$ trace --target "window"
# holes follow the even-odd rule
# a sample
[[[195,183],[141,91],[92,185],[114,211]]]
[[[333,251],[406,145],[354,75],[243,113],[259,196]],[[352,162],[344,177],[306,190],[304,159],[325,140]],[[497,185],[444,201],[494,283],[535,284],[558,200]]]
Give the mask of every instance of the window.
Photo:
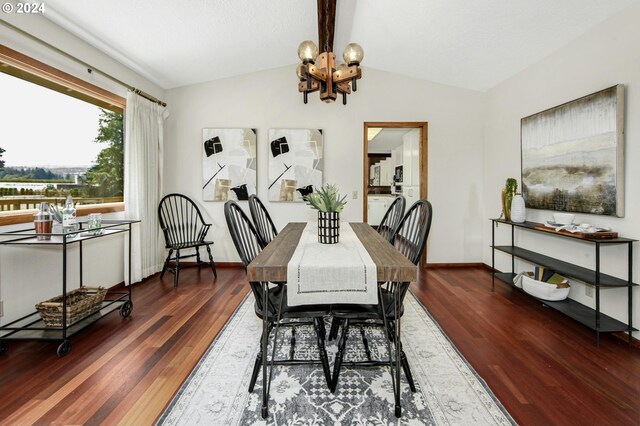
[[[92,211],[105,211],[122,210],[123,192],[123,125],[124,99],[0,45],[0,178],[0,224],[5,224],[3,217],[21,210],[35,209],[41,201],[60,205],[69,194],[82,206],[93,206]],[[24,221],[33,220],[27,214]],[[105,204],[106,210],[99,204]]]

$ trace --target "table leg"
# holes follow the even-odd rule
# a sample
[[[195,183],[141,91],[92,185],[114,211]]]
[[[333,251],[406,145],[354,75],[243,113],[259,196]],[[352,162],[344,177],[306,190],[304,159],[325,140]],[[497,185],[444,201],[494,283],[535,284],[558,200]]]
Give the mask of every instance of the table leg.
[[[378,287],[379,298],[382,314],[385,331],[387,338],[387,347],[389,359],[389,364],[392,381],[392,385],[394,392],[394,401],[396,408],[396,415],[398,415],[398,408],[399,404],[395,398],[396,394],[396,389],[399,388],[399,380],[400,379],[396,380],[396,376],[397,367],[395,372],[394,370],[394,365],[392,355],[391,339],[392,339],[390,326],[387,317],[386,308],[382,294],[382,288],[380,284]],[[395,297],[394,302],[395,304]]]
[[[279,305],[277,309],[274,330],[274,343],[272,349],[271,360],[268,375],[267,372],[267,352],[269,337],[269,307],[270,303],[268,297],[268,282],[263,282],[263,329],[266,333],[263,343],[263,394],[262,417],[266,419],[268,416],[268,401],[273,370],[274,369],[276,354],[276,348],[279,328],[281,320],[281,315],[285,291],[282,289],[280,296]]]
[[[398,314],[400,309],[400,284],[399,282],[398,287],[394,293],[394,315],[395,337],[395,354],[396,358],[395,373],[396,378],[395,380],[396,386],[394,387],[395,403],[395,415],[397,418],[401,418],[401,412],[400,393],[401,389],[400,378],[400,322],[401,320]]]
[[[263,292],[263,332],[264,338],[262,341],[262,349],[263,355],[262,359],[263,377],[263,398],[261,412],[262,418],[266,419],[268,416],[268,399],[267,368],[267,354],[269,333],[268,326],[268,282],[262,282]]]

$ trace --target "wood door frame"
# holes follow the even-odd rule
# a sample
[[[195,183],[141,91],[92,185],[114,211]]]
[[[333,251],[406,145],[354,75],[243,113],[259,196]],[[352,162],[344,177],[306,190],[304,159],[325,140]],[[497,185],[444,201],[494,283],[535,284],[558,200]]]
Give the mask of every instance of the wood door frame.
[[[420,162],[419,166],[420,196],[421,199],[428,199],[428,122],[364,122],[363,147],[363,198],[363,222],[367,223],[367,201],[368,195],[367,190],[369,181],[368,154],[368,129],[377,127],[386,128],[420,128]],[[426,249],[421,264],[426,264]]]

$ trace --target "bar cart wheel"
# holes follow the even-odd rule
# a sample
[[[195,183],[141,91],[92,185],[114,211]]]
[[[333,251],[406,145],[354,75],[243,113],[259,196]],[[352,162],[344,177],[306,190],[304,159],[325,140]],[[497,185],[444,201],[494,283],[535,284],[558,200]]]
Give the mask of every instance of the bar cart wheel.
[[[8,352],[8,344],[6,341],[2,340],[0,340],[0,355],[3,355]]]
[[[131,313],[133,308],[133,305],[131,301],[126,301],[120,308],[120,316],[124,318],[128,317]]]
[[[71,350],[71,343],[69,340],[65,340],[58,346],[57,351],[57,355],[61,358],[67,355]]]

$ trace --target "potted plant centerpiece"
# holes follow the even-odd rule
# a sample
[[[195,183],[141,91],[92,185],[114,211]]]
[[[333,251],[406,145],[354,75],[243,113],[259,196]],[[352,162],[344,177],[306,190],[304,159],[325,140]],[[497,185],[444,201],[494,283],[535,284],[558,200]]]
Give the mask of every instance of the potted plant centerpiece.
[[[346,202],[346,195],[341,198],[337,186],[333,184],[326,184],[321,188],[303,198],[313,209],[318,210],[318,242],[325,244],[334,244],[338,242],[339,238],[339,214],[343,209]]]

